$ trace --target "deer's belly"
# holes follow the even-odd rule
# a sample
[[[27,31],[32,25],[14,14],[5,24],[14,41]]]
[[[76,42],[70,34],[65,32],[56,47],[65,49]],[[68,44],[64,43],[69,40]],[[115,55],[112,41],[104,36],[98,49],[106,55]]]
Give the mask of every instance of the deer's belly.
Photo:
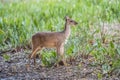
[[[44,47],[48,48],[52,48],[55,47],[55,43],[49,42],[51,43],[44,43]]]

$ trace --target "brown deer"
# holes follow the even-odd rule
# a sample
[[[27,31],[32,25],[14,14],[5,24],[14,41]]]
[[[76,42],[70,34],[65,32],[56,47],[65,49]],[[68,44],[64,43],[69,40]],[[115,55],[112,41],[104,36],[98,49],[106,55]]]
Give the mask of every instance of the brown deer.
[[[34,59],[34,66],[36,63],[36,55],[37,51],[40,51],[43,47],[50,48],[56,48],[57,55],[60,56],[61,60],[62,59],[64,65],[66,65],[66,61],[64,59],[64,55],[63,57],[64,53],[64,45],[66,40],[67,40],[71,33],[70,32],[70,26],[79,24],[75,21],[71,19],[67,16],[65,18],[66,23],[65,21],[65,27],[63,31],[59,32],[39,32],[33,35],[32,38],[32,52],[29,56],[29,62],[31,57],[32,58]]]

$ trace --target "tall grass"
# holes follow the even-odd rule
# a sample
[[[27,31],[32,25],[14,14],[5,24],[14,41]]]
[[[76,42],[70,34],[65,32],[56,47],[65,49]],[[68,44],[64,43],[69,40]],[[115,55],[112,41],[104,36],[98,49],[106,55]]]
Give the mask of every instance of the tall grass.
[[[102,35],[94,36],[101,33],[102,33],[103,29],[100,29],[104,26],[100,24],[106,23],[110,23],[108,24],[115,23],[119,23],[120,21],[120,1],[118,0],[29,0],[25,0],[21,1],[19,0],[16,2],[12,2],[8,3],[2,2],[0,4],[0,50],[2,50],[19,46],[24,46],[31,43],[29,43],[31,40],[31,36],[35,33],[39,31],[41,32],[44,31],[59,31],[63,30],[64,26],[64,18],[66,15],[69,16],[75,20],[79,23],[77,27],[73,27],[72,29],[72,33],[69,39],[67,44],[65,46],[65,54],[72,56],[77,54],[78,55],[82,53],[88,55],[86,54],[90,54],[94,56],[96,60],[96,62],[103,65],[103,67],[106,66],[111,68],[108,69],[112,70],[116,65],[118,68],[120,61],[120,48],[119,43],[114,42],[113,40],[113,36],[109,35],[106,36],[104,32]],[[108,44],[107,47],[104,43],[103,44],[104,40],[108,40]],[[109,59],[107,59],[107,56],[109,56]],[[112,66],[112,68],[110,65],[111,62]],[[105,70],[104,68],[102,69]]]

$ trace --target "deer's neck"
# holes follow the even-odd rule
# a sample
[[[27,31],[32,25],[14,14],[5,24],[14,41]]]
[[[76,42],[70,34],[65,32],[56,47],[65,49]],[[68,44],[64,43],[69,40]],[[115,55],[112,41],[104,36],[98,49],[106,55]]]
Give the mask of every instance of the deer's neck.
[[[66,21],[65,26],[64,31],[63,31],[65,35],[65,38],[68,38],[70,35],[70,30],[71,32],[70,27],[70,26]]]

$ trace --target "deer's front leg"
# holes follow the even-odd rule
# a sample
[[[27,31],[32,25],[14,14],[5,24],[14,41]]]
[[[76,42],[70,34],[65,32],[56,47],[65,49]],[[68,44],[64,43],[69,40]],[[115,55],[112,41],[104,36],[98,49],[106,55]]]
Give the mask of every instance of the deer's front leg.
[[[60,47],[60,58],[63,63],[63,65],[67,66],[66,60],[64,54],[64,45]]]
[[[63,44],[58,47],[57,48],[58,60],[58,64],[61,60],[62,62],[62,64],[66,66],[67,65],[66,62],[64,55],[64,44]]]

